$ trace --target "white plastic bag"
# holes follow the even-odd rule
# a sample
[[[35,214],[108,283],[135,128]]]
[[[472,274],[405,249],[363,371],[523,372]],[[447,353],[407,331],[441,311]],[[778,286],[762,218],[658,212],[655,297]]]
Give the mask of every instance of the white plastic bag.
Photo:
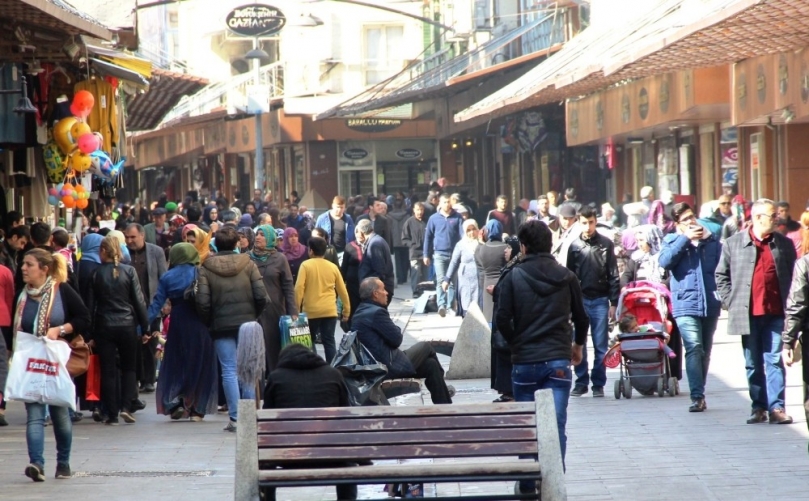
[[[51,340],[45,337],[39,337],[23,332],[17,332],[15,348],[4,394],[6,399],[34,403],[39,403],[70,408],[75,410],[75,387],[66,367],[71,351],[69,345],[64,342]]]

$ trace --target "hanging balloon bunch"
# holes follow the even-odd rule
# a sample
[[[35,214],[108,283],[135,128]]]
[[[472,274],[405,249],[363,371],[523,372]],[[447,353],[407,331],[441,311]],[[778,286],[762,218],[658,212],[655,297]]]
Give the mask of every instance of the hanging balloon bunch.
[[[74,208],[83,209],[87,207],[89,202],[90,194],[81,184],[61,183],[47,190],[49,194],[48,203],[54,206],[58,206],[60,202],[67,208]]]

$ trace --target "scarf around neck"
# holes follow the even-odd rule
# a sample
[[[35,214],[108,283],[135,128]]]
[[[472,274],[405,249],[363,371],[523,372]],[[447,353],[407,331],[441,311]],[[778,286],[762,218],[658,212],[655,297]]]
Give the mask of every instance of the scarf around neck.
[[[270,255],[276,252],[276,230],[270,225],[262,225],[256,228],[256,234],[261,232],[265,239],[266,243],[265,248],[262,249],[255,245],[250,254],[251,260],[264,262],[267,261]]]
[[[22,318],[26,303],[29,297],[36,300],[39,299],[39,304],[32,334],[38,337],[44,337],[47,333],[50,322],[50,314],[58,283],[54,281],[52,277],[48,277],[43,285],[37,288],[26,285],[21,292],[19,298],[15,315],[15,332],[22,331]]]

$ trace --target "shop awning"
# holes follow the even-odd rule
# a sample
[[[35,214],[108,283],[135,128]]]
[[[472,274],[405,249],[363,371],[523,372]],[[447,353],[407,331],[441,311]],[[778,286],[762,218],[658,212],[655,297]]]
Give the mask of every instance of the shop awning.
[[[104,75],[110,76],[128,81],[143,87],[148,87],[149,81],[137,72],[100,59],[92,57],[88,59],[95,70]]]
[[[191,95],[197,92],[209,83],[206,79],[186,74],[177,73],[165,70],[153,69],[148,92],[136,96],[132,99],[127,107],[127,129],[133,131],[150,130],[156,128],[171,109],[178,104],[183,96]]]
[[[88,53],[96,56],[100,59],[104,61],[134,72],[147,79],[151,77],[152,69],[152,62],[150,61],[125,52],[100,46],[89,41],[85,40],[85,46]]]
[[[64,0],[0,0],[0,18],[11,20],[16,25],[24,25],[30,28],[40,27],[58,33],[68,35],[89,35],[109,41],[112,37],[112,32],[97,20],[80,11]],[[35,40],[30,40],[32,44],[36,45]]]
[[[561,48],[561,43],[553,44],[556,33],[557,16],[550,13],[487,42],[472,51],[441,62],[441,57],[446,57],[451,53],[448,49],[412,65],[393,77],[374,86],[331,109],[318,115],[317,120],[335,117],[356,116],[371,112],[376,116],[379,111],[414,102],[422,101],[461,92],[476,85],[496,72],[505,72],[514,70],[533,62]],[[496,63],[498,57],[502,59],[508,51],[508,46],[528,33],[547,38],[547,48],[503,62]]]
[[[804,0],[715,0],[704,2],[689,0],[667,0],[626,25],[633,31],[616,30],[614,26],[591,27],[569,42],[562,50],[519,79],[479,102],[455,115],[455,121],[460,122],[481,116],[497,117],[540,105],[585,95],[624,81],[683,69],[706,67],[733,63],[753,56],[801,48],[809,45],[809,4]]]

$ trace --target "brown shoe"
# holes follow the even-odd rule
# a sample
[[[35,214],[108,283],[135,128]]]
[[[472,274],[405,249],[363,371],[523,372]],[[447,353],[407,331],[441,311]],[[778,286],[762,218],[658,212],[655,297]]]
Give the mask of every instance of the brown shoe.
[[[748,424],[752,424],[765,423],[768,419],[766,410],[761,409],[754,409],[750,417],[746,422]]]
[[[792,417],[788,416],[783,409],[775,409],[769,413],[769,420],[770,424],[789,424],[793,423]]]

